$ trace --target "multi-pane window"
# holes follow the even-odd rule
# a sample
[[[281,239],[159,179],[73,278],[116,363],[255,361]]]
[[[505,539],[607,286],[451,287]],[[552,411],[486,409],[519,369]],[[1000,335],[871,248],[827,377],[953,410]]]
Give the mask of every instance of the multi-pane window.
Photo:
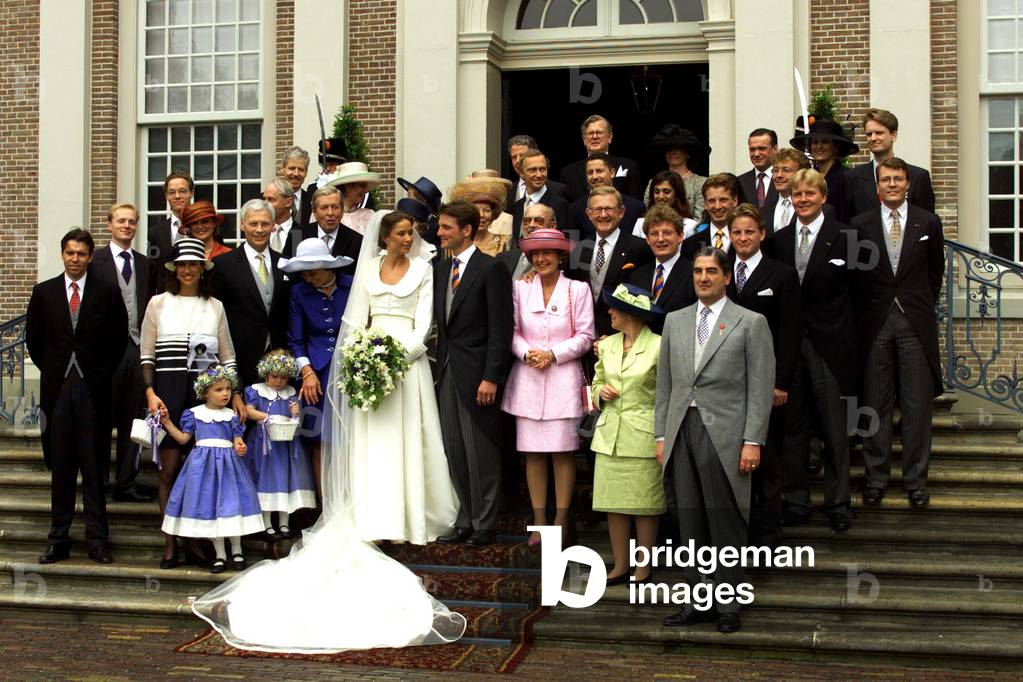
[[[229,245],[239,239],[236,214],[243,202],[260,195],[262,131],[261,62],[263,54],[263,22],[266,0],[139,0],[139,113],[141,161],[141,209],[150,224],[166,216],[168,209],[163,192],[163,181],[170,171],[186,171],[196,182],[194,200],[210,200],[225,219],[220,234]]]
[[[145,7],[144,54],[144,112],[148,114],[253,111],[259,110],[260,0],[148,0]]]
[[[982,84],[982,113],[986,166],[982,179],[984,189],[988,248],[990,252],[1014,261],[1023,261],[1023,209],[1020,204],[1023,199],[1023,90],[1023,0],[987,0],[983,48],[984,80]]]
[[[594,27],[601,23],[601,17],[606,17],[607,22],[613,21],[620,25],[644,25],[662,23],[691,22],[704,20],[701,0],[524,0],[520,5],[516,29],[538,29]],[[617,16],[612,15],[617,9]]]
[[[194,200],[210,200],[225,218],[221,233],[227,243],[232,244],[240,239],[236,218],[237,208],[247,201],[260,195],[261,127],[259,123],[243,124],[219,123],[214,125],[172,126],[155,126],[147,128],[143,137],[143,156],[145,164],[146,203],[148,223],[152,224],[166,215],[163,181],[171,170],[183,170],[190,173],[195,182]]]

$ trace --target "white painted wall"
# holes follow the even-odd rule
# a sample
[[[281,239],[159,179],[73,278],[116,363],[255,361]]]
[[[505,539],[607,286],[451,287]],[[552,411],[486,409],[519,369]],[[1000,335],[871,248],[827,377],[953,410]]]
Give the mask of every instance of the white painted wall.
[[[913,164],[929,168],[931,151],[930,7],[929,0],[902,0],[898,3],[887,0],[870,0],[870,106],[890,110],[899,118],[900,124],[895,150],[896,155]],[[857,121],[857,142],[863,145],[862,129]]]
[[[347,0],[295,0],[294,17],[294,95],[293,99],[294,143],[309,151],[311,158],[309,172],[311,179],[318,173],[317,152],[320,132],[313,95],[319,94],[326,133],[330,137],[334,116],[345,101],[347,90]],[[272,79],[273,70],[272,65],[267,71],[268,77]],[[272,125],[273,117],[267,117],[267,124]],[[280,166],[278,158],[274,166]]]
[[[39,227],[37,265],[40,281],[54,276],[63,270],[58,241],[73,226],[89,227],[87,199],[89,195],[89,127],[90,3],[59,0],[40,0],[40,36],[38,221]]]

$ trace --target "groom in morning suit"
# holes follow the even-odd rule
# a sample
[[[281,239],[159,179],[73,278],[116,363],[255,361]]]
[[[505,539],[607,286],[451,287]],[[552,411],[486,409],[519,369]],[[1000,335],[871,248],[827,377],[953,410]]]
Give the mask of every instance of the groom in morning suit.
[[[122,358],[128,335],[128,317],[119,290],[97,277],[89,277],[87,269],[95,248],[91,233],[75,227],[61,238],[64,273],[34,286],[28,307],[25,331],[27,352],[40,372],[40,406],[43,414],[42,441],[45,464],[51,471],[51,525],[46,552],[39,558],[39,563],[53,563],[70,557],[69,531],[75,513],[76,477],[81,471],[84,514],[89,558],[100,563],[112,563],[106,546],[108,533],[103,478],[109,466],[110,406],[111,376]]]
[[[460,506],[454,530],[438,540],[449,543],[463,542],[475,546],[492,543],[498,508],[502,462],[499,439],[502,429],[500,390],[505,381],[514,327],[511,278],[508,269],[495,259],[476,249],[473,243],[481,218],[475,206],[464,200],[441,206],[438,221],[440,248],[451,253],[451,257],[437,260],[434,265],[434,317],[437,327],[436,361],[433,367],[438,396],[442,435],[451,475]]]
[[[765,317],[732,303],[725,295],[732,271],[727,257],[720,249],[705,247],[697,252],[693,265],[694,283],[699,302],[668,315],[663,330],[657,377],[654,435],[657,442],[656,457],[664,468],[665,492],[679,520],[681,544],[694,540],[697,553],[705,547],[737,549],[746,544],[751,496],[751,476],[760,461],[760,450],[766,443],[775,375],[772,335]],[[701,611],[692,602],[664,620],[664,626],[680,626],[713,620],[716,607],[718,631],[728,633],[741,629],[738,601],[717,599],[718,586],[743,583],[742,567],[719,565],[712,575],[703,576],[696,565],[685,568],[685,579],[692,590],[701,582],[709,582],[714,592],[713,607]]]

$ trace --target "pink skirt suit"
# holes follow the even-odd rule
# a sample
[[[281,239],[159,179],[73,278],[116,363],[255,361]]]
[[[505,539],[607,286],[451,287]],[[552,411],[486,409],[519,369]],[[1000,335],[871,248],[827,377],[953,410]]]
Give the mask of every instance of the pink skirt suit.
[[[516,280],[513,285],[515,323],[512,350],[516,360],[512,366],[503,397],[502,410],[516,417],[517,450],[521,452],[568,452],[578,449],[579,443],[576,427],[584,411],[582,396],[584,383],[580,358],[591,351],[594,338],[593,302],[590,288],[586,283],[572,280],[562,274],[548,303],[544,306],[542,282],[538,276],[531,282]],[[555,363],[543,370],[527,366],[524,360],[526,352],[533,348],[553,351]]]

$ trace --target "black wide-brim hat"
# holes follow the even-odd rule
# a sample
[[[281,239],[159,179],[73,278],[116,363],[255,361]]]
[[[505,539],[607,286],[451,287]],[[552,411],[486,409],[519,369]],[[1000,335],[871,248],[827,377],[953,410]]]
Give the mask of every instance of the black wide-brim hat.
[[[675,148],[680,148],[686,151],[690,157],[708,157],[711,152],[711,147],[699,140],[694,133],[676,124],[666,124],[654,136],[650,144],[652,148],[666,151]]]
[[[859,146],[847,137],[843,128],[838,122],[828,119],[820,119],[812,122],[810,126],[809,136],[811,139],[815,137],[825,139],[829,139],[835,142],[837,156],[842,157],[848,156],[859,152]],[[808,142],[806,133],[800,132],[790,140],[790,146],[798,148],[805,148]]]
[[[413,182],[400,177],[396,181],[407,191],[411,188],[416,189],[419,193],[428,203],[431,213],[435,214],[439,212],[442,198],[442,193],[438,187],[430,180],[424,176]]]
[[[603,300],[610,307],[648,322],[664,314],[663,310],[652,302],[650,292],[641,287],[623,283],[613,289],[605,288],[602,293]],[[650,301],[648,309],[637,304],[643,299]]]
[[[319,146],[319,154],[320,164],[323,165],[326,160],[342,163],[346,163],[348,153],[346,144],[342,138],[331,137],[320,141]]]

